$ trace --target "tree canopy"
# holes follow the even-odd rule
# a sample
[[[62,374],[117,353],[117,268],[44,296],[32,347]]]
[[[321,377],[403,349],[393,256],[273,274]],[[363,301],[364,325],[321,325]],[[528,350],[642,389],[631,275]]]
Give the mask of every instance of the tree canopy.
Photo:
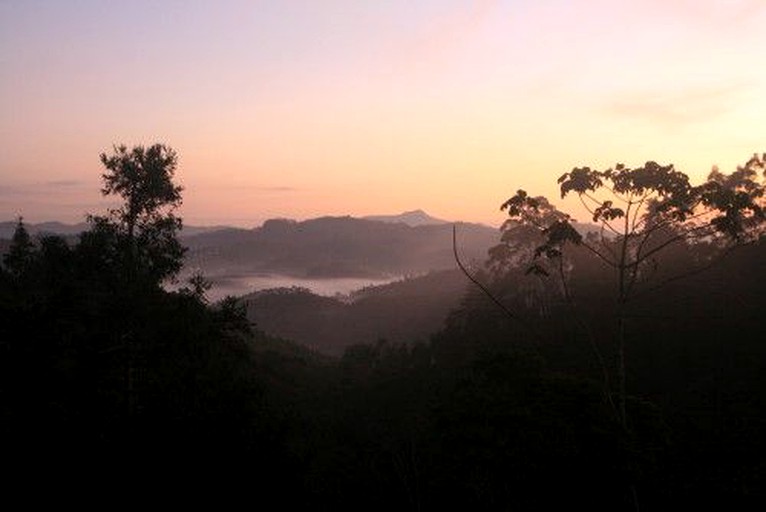
[[[583,248],[614,274],[614,336],[616,395],[615,413],[627,429],[626,392],[625,333],[629,302],[641,294],[673,281],[708,268],[731,250],[759,239],[766,225],[765,200],[766,159],[765,155],[755,155],[729,176],[714,168],[704,183],[693,186],[687,175],[675,169],[673,165],[663,165],[650,161],[635,169],[619,164],[604,171],[578,166],[558,179],[562,199],[573,192],[590,215],[597,228],[583,235],[574,228],[572,215],[558,211],[545,197],[534,197],[521,190],[501,205],[509,217],[502,227],[501,243],[490,251],[489,266],[497,275],[509,268],[527,264],[527,273],[545,277],[555,274],[565,300],[574,308],[575,302],[569,282],[571,274],[579,270],[566,260],[565,245]],[[679,247],[693,248],[680,268],[663,269],[659,258]],[[592,345],[603,371],[605,394],[612,399],[609,369],[594,340]],[[532,255],[525,260],[520,254]]]
[[[41,488],[69,484],[72,489],[156,498],[163,491],[175,499],[196,499],[206,491],[228,498],[239,492],[295,509],[445,510],[554,510],[577,505],[588,510],[631,510],[640,496],[643,509],[689,508],[716,505],[745,510],[762,501],[766,452],[766,347],[761,340],[766,237],[761,236],[763,199],[758,160],[729,176],[714,172],[698,190],[668,166],[628,171],[628,185],[620,185],[619,170],[566,173],[567,194],[584,194],[598,225],[585,230],[547,200],[519,192],[504,207],[509,213],[492,272],[507,275],[487,288],[513,288],[501,299],[540,328],[536,339],[471,293],[429,340],[391,340],[349,347],[341,358],[326,357],[253,329],[241,298],[208,304],[204,279],[194,278],[184,290],[168,291],[159,278],[169,275],[161,240],[145,237],[147,211],[165,219],[180,202],[142,199],[146,209],[131,206],[128,194],[122,207],[94,220],[88,231],[77,237],[31,236],[21,219],[0,263],[0,442],[10,491],[17,481]],[[379,312],[390,300],[417,311],[424,303],[422,279],[390,288],[382,302],[370,290],[357,298],[364,310],[342,321],[354,327],[361,318],[394,325]],[[629,391],[607,381],[607,401],[584,332],[597,350],[616,357],[599,361],[630,381]],[[532,281],[563,296],[543,312],[525,284]],[[273,310],[300,323],[284,294],[273,294]],[[639,301],[640,293],[665,282],[663,293]],[[705,272],[667,283],[699,263]],[[617,396],[630,415],[616,415],[611,396]],[[432,277],[433,288],[445,289],[445,274]],[[305,309],[317,309],[311,296],[301,298]],[[194,494],[181,493],[173,481],[182,481]],[[563,287],[547,286],[559,276]],[[614,286],[623,277],[628,287]]]
[[[490,265],[497,270],[520,262],[514,257],[524,245],[519,240],[527,240],[527,252],[532,255],[529,271],[546,276],[560,264],[564,245],[569,244],[581,246],[617,272],[618,300],[624,302],[630,299],[640,285],[651,281],[661,253],[675,245],[706,244],[712,248],[725,250],[753,241],[762,235],[766,219],[764,202],[766,190],[762,177],[766,179],[766,154],[754,156],[729,176],[714,168],[704,183],[694,186],[686,175],[670,165],[661,165],[651,161],[636,169],[620,164],[603,171],[582,167],[575,168],[558,179],[562,198],[574,192],[597,228],[584,235],[575,229],[571,215],[558,211],[545,197],[532,197],[522,189],[500,206],[510,216],[502,227],[501,243],[490,251]],[[689,265],[690,269],[699,268],[710,261],[702,261]],[[720,252],[711,250],[710,257],[719,256]]]
[[[123,145],[115,146],[111,155],[101,153],[100,158],[106,170],[102,175],[104,183],[102,190],[103,195],[117,195],[124,201],[120,207],[110,210],[106,216],[90,216],[93,228],[86,243],[104,246],[105,241],[118,249],[112,256],[121,263],[126,275],[133,281],[146,280],[150,283],[158,283],[176,275],[183,263],[184,249],[178,240],[177,235],[182,226],[182,220],[174,214],[182,202],[181,192],[183,188],[173,182],[177,164],[177,153],[171,148],[160,143],[148,147],[136,146],[130,149]]]

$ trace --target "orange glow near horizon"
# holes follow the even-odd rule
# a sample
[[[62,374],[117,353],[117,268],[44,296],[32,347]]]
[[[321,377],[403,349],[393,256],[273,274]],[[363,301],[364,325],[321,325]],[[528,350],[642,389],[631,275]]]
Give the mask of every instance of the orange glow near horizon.
[[[182,214],[187,224],[255,226],[270,217],[306,218],[324,215],[361,215],[393,213],[420,208],[439,218],[501,224],[500,204],[519,188],[557,200],[556,178],[576,166],[642,165],[647,159],[672,164],[699,182],[715,164],[728,173],[766,146],[761,120],[766,118],[766,69],[757,64],[766,47],[759,30],[766,18],[766,5],[756,1],[688,0],[616,2],[599,1],[395,1],[376,6],[361,2],[295,0],[280,2],[129,3],[118,14],[96,1],[79,2],[77,7],[21,2],[0,4],[0,55],[4,63],[0,83],[0,221],[20,214],[33,222],[46,220],[81,221],[85,213],[101,211],[99,154],[115,144],[167,143],[179,153],[178,181],[185,187]]]

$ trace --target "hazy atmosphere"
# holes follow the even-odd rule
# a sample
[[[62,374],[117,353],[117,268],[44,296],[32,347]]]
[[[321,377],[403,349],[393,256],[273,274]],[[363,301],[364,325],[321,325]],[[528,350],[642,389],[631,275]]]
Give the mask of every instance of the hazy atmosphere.
[[[256,507],[343,512],[761,510],[766,499],[766,293],[766,1],[706,0],[487,0],[327,0],[217,1],[0,0],[0,441],[7,503],[31,485],[38,495],[113,503],[201,503],[207,493],[223,509],[227,500]]]
[[[236,1],[206,2],[3,0],[0,9],[0,219],[79,221],[105,204],[98,193],[101,170],[97,155],[117,144],[169,143],[180,154],[178,180],[185,188],[182,212],[186,224],[254,226],[273,216],[301,219],[324,215],[369,215],[421,208],[439,218],[499,224],[503,218],[497,207],[519,187],[556,198],[555,178],[575,166],[642,165],[647,159],[672,164],[698,181],[716,164],[727,173],[763,145],[762,119],[766,116],[766,68],[759,62],[766,53],[766,5],[757,0],[519,1]]]

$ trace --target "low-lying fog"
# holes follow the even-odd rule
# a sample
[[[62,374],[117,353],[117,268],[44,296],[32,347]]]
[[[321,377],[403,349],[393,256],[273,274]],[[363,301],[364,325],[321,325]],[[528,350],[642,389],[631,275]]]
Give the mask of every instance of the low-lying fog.
[[[354,291],[365,287],[386,284],[400,279],[400,277],[393,277],[385,279],[344,277],[340,278],[304,278],[280,275],[262,275],[230,276],[210,279],[213,287],[205,294],[212,303],[229,295],[236,296],[241,296],[257,291],[275,288],[301,287],[309,289],[315,294],[324,296],[347,295]]]

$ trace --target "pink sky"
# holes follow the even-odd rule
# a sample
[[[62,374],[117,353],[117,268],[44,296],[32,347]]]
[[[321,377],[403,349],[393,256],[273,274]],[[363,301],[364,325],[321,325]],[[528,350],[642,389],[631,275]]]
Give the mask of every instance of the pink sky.
[[[100,154],[115,144],[167,143],[180,153],[178,180],[185,188],[182,215],[188,224],[257,225],[266,218],[391,213],[421,208],[438,217],[498,224],[504,220],[498,206],[519,188],[557,199],[556,177],[576,166],[640,165],[648,159],[671,164],[700,181],[715,163],[727,172],[756,152],[766,151],[766,68],[765,3],[759,1],[687,0],[608,1],[604,0],[469,1],[449,0],[365,2],[336,0],[107,2],[101,1],[0,1],[0,221],[21,215],[32,222],[47,220],[80,221],[86,212],[100,213],[106,204],[99,194]]]

